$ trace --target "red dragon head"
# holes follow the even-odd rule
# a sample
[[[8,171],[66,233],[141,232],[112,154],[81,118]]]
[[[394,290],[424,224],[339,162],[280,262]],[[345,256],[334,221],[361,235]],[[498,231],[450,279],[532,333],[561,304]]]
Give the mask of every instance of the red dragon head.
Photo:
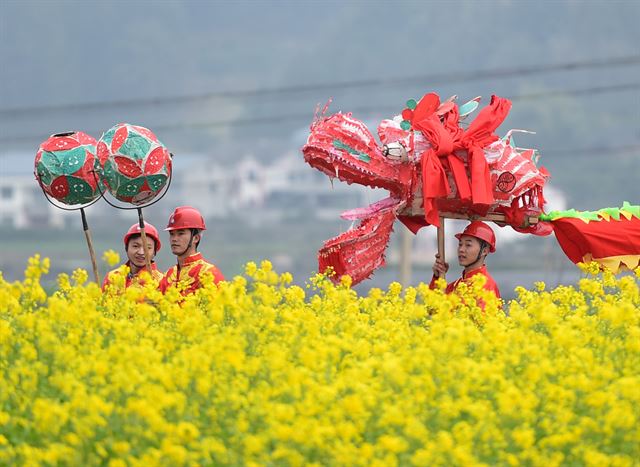
[[[385,156],[373,136],[364,124],[347,114],[338,113],[321,119],[313,123],[307,143],[302,150],[306,162],[329,176],[351,184],[356,183],[370,187],[387,189],[392,196],[367,207],[343,213],[342,217],[348,219],[363,219],[358,227],[326,242],[319,254],[319,270],[323,272],[329,267],[334,268],[336,278],[348,273],[355,284],[366,278],[377,268],[384,264],[384,252],[387,246],[394,222],[400,210],[406,206],[413,192],[413,184],[415,169],[412,162],[392,159]]]
[[[543,202],[542,189],[546,179],[546,172],[538,170],[533,161],[534,151],[515,148],[510,133],[502,140],[493,133],[508,112],[511,102],[494,96],[491,102],[464,131],[458,124],[468,113],[469,104],[478,104],[479,97],[459,108],[451,99],[441,104],[436,94],[427,94],[418,102],[411,100],[401,117],[382,121],[377,129],[382,148],[365,125],[348,114],[339,113],[315,119],[306,144],[302,149],[305,161],[333,179],[389,190],[390,197],[364,208],[343,212],[342,218],[361,221],[357,227],[326,242],[319,252],[319,271],[324,272],[329,266],[335,270],[334,280],[348,273],[355,284],[370,276],[374,270],[384,264],[384,255],[395,219],[399,219],[415,232],[424,225],[437,224],[440,212],[444,211],[471,216],[500,212],[513,227],[522,230],[524,216],[541,214]],[[526,226],[525,231],[541,234],[545,232]]]
[[[314,122],[307,143],[302,150],[307,163],[331,177],[336,178],[349,184],[356,183],[367,186],[386,189],[398,200],[407,198],[411,190],[410,184],[412,169],[408,163],[400,161],[395,161],[385,156],[374,137],[362,122],[353,118],[348,114],[338,113]]]

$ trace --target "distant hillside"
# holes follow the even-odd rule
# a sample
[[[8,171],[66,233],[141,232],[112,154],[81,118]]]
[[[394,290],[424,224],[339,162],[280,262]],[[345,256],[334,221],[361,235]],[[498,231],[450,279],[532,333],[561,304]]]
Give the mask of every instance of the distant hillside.
[[[106,2],[102,3],[6,1],[0,5],[0,117],[2,150],[32,148],[52,132],[74,128],[83,129],[99,137],[101,131],[120,121],[133,121],[153,128],[175,152],[205,152],[222,163],[233,164],[239,155],[250,152],[263,159],[279,155],[299,143],[292,137],[310,124],[316,104],[333,97],[332,110],[353,110],[356,117],[375,121],[403,110],[405,100],[433,90],[444,96],[459,94],[461,99],[494,93],[518,98],[503,130],[514,127],[536,130],[539,134],[522,138],[522,144],[539,147],[556,184],[569,194],[570,204],[584,209],[619,203],[625,199],[637,202],[640,192],[635,186],[640,170],[639,131],[639,88],[615,92],[605,88],[640,82],[640,65],[543,72],[539,66],[638,55],[640,2],[528,2],[508,0],[491,2],[314,2],[228,2]],[[490,79],[474,79],[473,72],[504,70]],[[198,99],[166,98],[204,94],[221,90],[222,95]],[[230,91],[280,88],[279,92],[234,93]],[[424,76],[424,80],[398,82],[398,78]],[[93,106],[67,107],[71,104],[96,102]],[[326,85],[308,90],[298,88],[316,84]],[[584,89],[596,89],[589,94],[575,93]],[[1,110],[26,108],[34,109],[12,112]],[[370,82],[389,79],[390,84]]]

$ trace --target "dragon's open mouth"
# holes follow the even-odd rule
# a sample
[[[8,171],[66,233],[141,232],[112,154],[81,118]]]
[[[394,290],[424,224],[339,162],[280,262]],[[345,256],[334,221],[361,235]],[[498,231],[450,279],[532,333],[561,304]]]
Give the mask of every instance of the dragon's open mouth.
[[[384,252],[388,243],[393,224],[400,210],[404,207],[411,188],[412,172],[408,163],[388,159],[383,154],[375,139],[363,123],[346,114],[338,113],[314,123],[306,145],[302,149],[306,162],[328,176],[350,184],[355,183],[375,188],[387,189],[391,196],[367,206],[346,211],[340,216],[344,219],[361,221],[358,226],[326,242],[319,253],[319,268],[322,273],[329,267],[334,268],[336,281],[342,275],[349,274],[355,284],[366,278],[378,267],[384,264]]]
[[[388,197],[371,204],[366,207],[361,207],[345,211],[340,216],[342,219],[355,221],[365,219],[373,216],[379,213],[390,209],[397,213],[401,209],[405,206],[406,202],[393,197]]]
[[[355,183],[375,188],[388,189],[397,199],[407,195],[411,174],[410,167],[405,163],[388,159],[383,154],[376,140],[363,123],[353,118],[348,114],[337,113],[315,123],[306,145],[302,149],[305,161],[331,178],[336,178],[349,184]]]

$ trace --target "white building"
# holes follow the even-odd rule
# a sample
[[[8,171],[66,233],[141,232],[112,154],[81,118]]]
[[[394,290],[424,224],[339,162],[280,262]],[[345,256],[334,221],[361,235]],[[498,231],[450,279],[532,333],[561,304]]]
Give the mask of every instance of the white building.
[[[326,175],[306,164],[300,154],[290,152],[269,166],[265,168],[266,209],[284,215],[304,215],[319,219],[338,220],[341,212],[345,210],[364,206],[370,203],[367,199],[369,192],[372,196],[376,193],[370,188],[357,185],[352,185],[336,180],[332,183]]]
[[[264,164],[249,154],[232,166],[226,167],[213,162],[205,155],[178,155],[173,162],[173,180],[166,197],[150,211],[160,217],[177,205],[192,205],[200,210],[205,218],[226,218],[231,216],[253,222],[277,221],[284,218],[301,217],[338,221],[341,211],[364,206],[387,195],[386,191],[348,184],[336,180],[332,183],[325,175],[307,165],[300,153],[292,151],[271,163]],[[78,215],[58,208],[47,202],[33,174],[33,155],[25,154],[0,154],[0,225],[20,229],[38,227],[61,228],[67,223],[77,222]],[[114,218],[129,221],[136,216],[127,210],[116,210],[101,200],[89,207],[91,221],[113,223]],[[110,201],[117,205],[122,205],[107,194]]]
[[[28,154],[10,154],[0,156],[0,227],[12,227],[18,229],[33,227],[49,227],[60,228],[64,226],[64,219],[68,214],[47,202],[42,191],[37,182],[33,173],[33,161]]]
[[[193,205],[201,210],[205,218],[221,218],[232,216],[260,221],[269,220],[275,221],[284,217],[299,216],[303,215],[317,218],[338,220],[340,213],[344,210],[369,204],[365,193],[371,189],[355,185],[350,185],[337,181],[332,186],[330,180],[323,174],[307,165],[300,154],[291,152],[271,163],[263,164],[250,154],[242,158],[234,166],[226,167],[213,163],[209,163],[204,156],[182,156],[174,162],[181,165],[174,165],[174,179],[171,189],[174,198],[179,199],[181,203]]]

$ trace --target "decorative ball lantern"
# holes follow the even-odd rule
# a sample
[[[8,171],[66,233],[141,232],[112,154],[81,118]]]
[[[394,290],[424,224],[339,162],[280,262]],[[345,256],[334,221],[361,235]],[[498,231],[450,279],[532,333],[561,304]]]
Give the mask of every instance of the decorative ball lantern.
[[[116,125],[103,134],[98,143],[97,149],[98,157],[102,170],[102,179],[112,195],[120,201],[138,206],[151,202],[162,190],[171,176],[171,156],[168,150],[157,138],[153,132],[146,128],[125,123],[121,123]]]
[[[90,203],[100,196],[101,188],[94,172],[100,169],[96,153],[97,142],[95,138],[80,131],[54,134],[39,146],[35,160],[35,175],[38,182],[47,195],[65,205],[84,205]]]

